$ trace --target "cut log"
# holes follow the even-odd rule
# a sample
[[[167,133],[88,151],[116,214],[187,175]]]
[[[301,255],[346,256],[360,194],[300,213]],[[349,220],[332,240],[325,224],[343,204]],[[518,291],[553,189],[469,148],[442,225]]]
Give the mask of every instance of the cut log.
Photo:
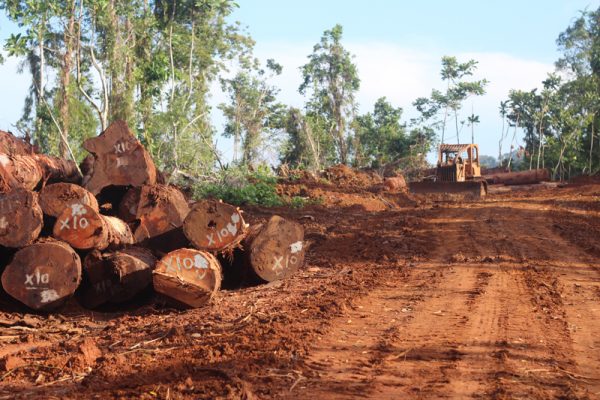
[[[39,206],[37,193],[22,189],[14,189],[7,193],[0,194],[0,246],[16,248],[25,246],[34,242],[38,237],[41,231],[43,224],[43,215],[41,207]]]
[[[138,217],[137,215],[138,205],[140,202],[141,187],[133,187],[125,193],[118,207],[118,217],[127,223],[131,223],[135,221]]]
[[[99,136],[88,139],[84,142],[83,147],[94,155],[94,161],[89,173],[84,179],[84,186],[96,196],[105,187],[112,185],[119,186],[141,186],[145,184],[154,185],[157,181],[157,170],[149,154],[141,144],[130,131],[125,121],[120,120],[113,123],[103,132]]]
[[[6,268],[2,275],[2,286],[9,295],[31,308],[37,310],[50,310],[62,305],[67,299],[73,295],[81,280],[81,264],[79,256],[68,244],[53,240],[46,240],[25,247],[17,252],[12,261]]]
[[[82,176],[75,162],[42,154],[37,154],[34,156],[41,168],[43,173],[44,181],[49,182],[66,182],[79,184],[82,180]]]
[[[155,291],[188,306],[199,307],[209,302],[220,288],[222,277],[220,264],[212,254],[200,250],[183,248],[173,251],[164,256],[157,264],[156,268],[153,272],[153,284]]]
[[[71,183],[55,183],[44,187],[40,192],[39,202],[44,214],[53,217],[59,217],[64,210],[74,204],[82,204],[90,206],[95,211],[99,211],[98,203],[94,195],[82,187]]]
[[[11,133],[0,130],[0,153],[10,155],[29,155],[34,153],[34,148],[28,143],[24,140],[20,138],[16,137]]]
[[[43,172],[41,167],[34,155],[19,155],[9,156],[5,154],[0,154],[0,191],[5,192],[17,188],[23,188],[29,190],[35,189],[43,178]]]
[[[95,250],[88,254],[84,260],[83,267],[84,279],[80,290],[82,303],[85,307],[93,308],[105,303],[120,303],[130,300],[139,293],[151,285],[152,281],[152,272],[157,261],[150,250],[138,247],[130,247],[115,252],[105,253]]]
[[[53,236],[68,243],[76,249],[85,250],[97,249],[98,250],[103,250],[109,247],[116,248],[120,246],[134,243],[133,237],[130,229],[126,223],[117,218],[102,215],[97,211],[86,205],[78,204],[73,204],[61,213],[57,220],[53,230]]]
[[[130,220],[135,222],[134,237],[137,243],[144,243],[152,248],[167,252],[190,245],[180,228],[189,212],[189,206],[184,196],[177,188],[167,185],[146,185],[141,188],[132,188],[125,196],[119,207],[119,214]],[[130,217],[135,213],[133,221]]]
[[[550,174],[548,169],[536,169],[534,170],[530,170],[495,174],[489,175],[485,175],[484,178],[488,183],[493,184],[515,185],[532,184],[539,183],[543,181],[550,181]]]
[[[231,205],[215,200],[203,200],[193,205],[183,224],[183,230],[185,235],[195,247],[201,250],[213,252],[228,253],[232,252],[240,243],[244,238],[247,232],[247,225],[244,220],[239,209]]]
[[[304,231],[302,225],[274,215],[266,224],[253,226],[243,244],[246,264],[257,277],[268,282],[284,279],[290,276],[303,265],[305,252]]]
[[[0,191],[7,191],[13,188],[24,188],[29,190],[33,190],[39,185],[42,180],[53,182],[57,181],[74,182],[80,182],[81,176],[78,171],[74,162],[39,154],[27,155],[9,155],[0,153]]]

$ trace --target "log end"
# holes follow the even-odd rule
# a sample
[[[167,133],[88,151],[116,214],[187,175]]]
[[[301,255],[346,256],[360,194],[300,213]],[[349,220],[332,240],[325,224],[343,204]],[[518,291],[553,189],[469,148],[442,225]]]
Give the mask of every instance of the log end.
[[[0,246],[15,248],[26,246],[34,242],[40,234],[43,224],[43,213],[38,201],[38,197],[37,193],[22,189],[16,189],[4,194],[0,194]]]
[[[153,286],[157,292],[188,306],[196,308],[207,304],[220,288],[222,278],[220,265],[216,258],[210,253],[194,249],[179,249],[165,255],[157,264],[156,268],[153,272]]]
[[[27,306],[35,310],[49,310],[57,308],[73,295],[81,280],[81,264],[80,259],[76,252],[65,243],[54,241],[46,241],[33,244],[18,251],[11,262],[4,271],[1,279],[4,290],[11,296]]]

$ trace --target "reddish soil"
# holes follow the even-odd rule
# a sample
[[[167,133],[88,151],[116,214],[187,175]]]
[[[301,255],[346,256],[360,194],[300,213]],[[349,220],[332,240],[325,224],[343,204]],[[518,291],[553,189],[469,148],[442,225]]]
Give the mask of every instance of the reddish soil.
[[[572,186],[498,192],[482,200],[413,201],[408,195],[377,190],[377,181],[342,182],[333,175],[326,181],[301,180],[281,186],[284,193],[321,198],[317,203],[301,209],[246,209],[251,223],[278,214],[303,224],[310,244],[305,267],[288,280],[255,287],[221,291],[211,306],[185,311],[170,308],[151,295],[124,308],[94,312],[81,308],[74,299],[60,314],[28,314],[5,296],[0,296],[0,398],[272,399],[287,398],[339,399],[346,398],[401,399],[457,398],[592,399],[600,397],[600,183],[584,181]]]

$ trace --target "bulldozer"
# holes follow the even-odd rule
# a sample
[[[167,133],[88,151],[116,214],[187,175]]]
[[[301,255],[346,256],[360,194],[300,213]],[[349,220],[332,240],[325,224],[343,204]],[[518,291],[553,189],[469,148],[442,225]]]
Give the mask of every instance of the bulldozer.
[[[477,144],[441,144],[438,149],[438,160],[435,175],[429,177],[419,182],[413,182],[409,184],[410,191],[417,194],[438,193],[461,194],[471,194],[477,197],[481,197],[487,195],[487,183],[481,176],[481,169],[479,159],[479,149]]]

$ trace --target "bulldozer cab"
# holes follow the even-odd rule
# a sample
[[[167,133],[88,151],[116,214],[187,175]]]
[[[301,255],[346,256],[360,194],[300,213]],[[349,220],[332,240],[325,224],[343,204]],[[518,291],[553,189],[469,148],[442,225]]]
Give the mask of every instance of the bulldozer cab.
[[[480,170],[478,145],[474,144],[442,144],[439,148],[437,170],[436,177],[438,181],[453,182],[460,182],[477,178],[481,176]]]

